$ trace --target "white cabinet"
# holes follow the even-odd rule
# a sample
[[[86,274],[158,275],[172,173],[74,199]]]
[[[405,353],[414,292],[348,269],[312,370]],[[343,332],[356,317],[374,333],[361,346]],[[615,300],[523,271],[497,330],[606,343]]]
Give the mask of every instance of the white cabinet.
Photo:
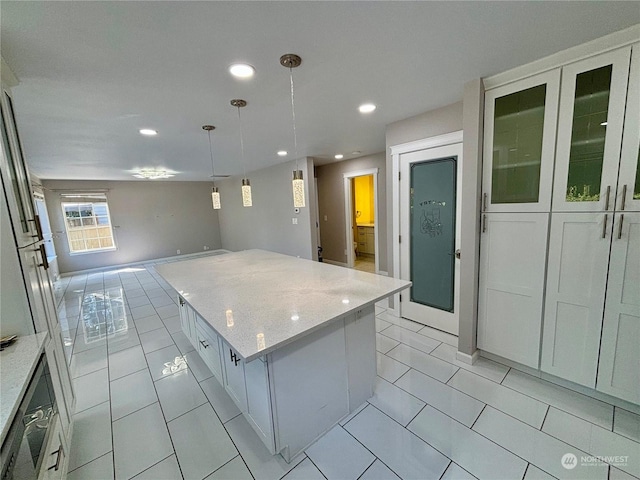
[[[614,207],[623,129],[631,46],[585,59],[563,67],[558,126],[553,201],[553,212],[580,211],[613,211]]]
[[[65,478],[65,474],[68,466],[68,447],[65,434],[62,427],[59,416],[55,415],[51,422],[54,424],[46,447],[45,448],[43,461],[38,480],[57,480]]]
[[[368,254],[372,255],[375,254],[375,239],[374,228],[376,227],[370,226],[357,226],[357,232],[358,254]]]
[[[537,75],[487,91],[485,98],[484,162],[483,181],[483,210],[487,212],[545,212],[550,210],[558,101],[560,78],[560,68]]]
[[[195,345],[198,352],[219,382],[223,384],[223,379],[220,350],[219,338],[216,334],[199,323],[196,323],[196,343]]]
[[[640,223],[640,213],[617,213],[614,220],[609,272],[607,286],[597,383],[596,389],[640,405]]]
[[[245,364],[241,357],[227,343],[223,341],[221,354],[222,358],[223,372],[223,385],[238,407],[243,412],[247,412],[247,396],[245,376]]]
[[[376,375],[375,346],[375,317],[373,304],[298,340],[254,360],[247,362],[192,309],[183,298],[179,296],[180,316],[184,332],[271,454],[280,453],[288,462],[306,448],[322,434],[372,396]]]
[[[510,359],[533,368],[538,368],[543,302],[546,250],[549,213],[516,214],[512,213],[488,213],[483,215],[483,229],[481,246],[478,318],[478,347],[484,351]]]
[[[553,213],[552,217],[549,247],[541,370],[591,388],[595,387],[600,337],[609,259],[609,251],[613,227],[612,214],[600,213]]]
[[[631,211],[640,212],[640,43],[633,45],[629,80],[623,137],[618,185],[615,205],[616,211]]]

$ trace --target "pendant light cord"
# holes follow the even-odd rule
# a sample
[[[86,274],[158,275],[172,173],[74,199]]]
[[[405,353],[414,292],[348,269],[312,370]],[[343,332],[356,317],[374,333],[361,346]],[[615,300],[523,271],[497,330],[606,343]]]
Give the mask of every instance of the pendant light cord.
[[[245,155],[244,148],[243,131],[243,127],[240,112],[240,107],[237,107],[238,112],[238,116],[240,127],[240,137],[241,149],[242,161],[244,177],[246,178],[246,172]]]
[[[298,171],[298,154],[297,143],[296,120],[295,113],[294,90],[293,70],[290,66],[290,75],[291,97],[292,120],[293,126],[294,149],[294,153],[296,162],[296,171]]]
[[[211,132],[212,131],[208,130],[208,134],[210,151],[210,155],[212,167],[212,183],[215,187],[215,180],[214,161],[212,149]]]

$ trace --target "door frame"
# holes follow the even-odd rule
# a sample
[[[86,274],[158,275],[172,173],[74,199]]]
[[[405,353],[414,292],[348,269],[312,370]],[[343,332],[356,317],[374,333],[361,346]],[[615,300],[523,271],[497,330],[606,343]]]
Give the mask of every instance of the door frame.
[[[401,229],[400,200],[400,159],[401,155],[413,152],[444,146],[460,143],[463,141],[463,130],[453,132],[401,144],[390,147],[390,151],[392,159],[392,179],[398,179],[392,181],[392,234],[393,256],[393,278],[400,278],[400,233]],[[400,317],[400,302],[399,297],[400,293],[393,294],[393,308],[388,308],[396,316]],[[458,172],[461,172],[461,165],[457,165]],[[461,184],[457,186],[460,188]]]
[[[375,255],[374,259],[375,265],[375,272],[379,274],[379,223],[378,200],[378,168],[368,169],[344,173],[343,175],[344,187],[344,191],[346,243],[345,248],[348,268],[353,268],[355,263],[353,247],[354,240],[353,236],[352,211],[353,207],[352,202],[352,196],[351,179],[356,177],[373,175],[374,197],[374,245]]]

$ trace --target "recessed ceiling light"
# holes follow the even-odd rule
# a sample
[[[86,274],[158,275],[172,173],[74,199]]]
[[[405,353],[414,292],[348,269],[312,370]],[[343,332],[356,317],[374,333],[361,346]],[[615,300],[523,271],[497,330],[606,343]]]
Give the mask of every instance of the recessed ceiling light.
[[[277,152],[277,155],[282,157],[287,155],[287,151],[282,150]]]
[[[369,113],[373,112],[376,108],[376,105],[369,103],[365,104],[363,104],[358,107],[360,108],[358,108],[361,113]]]
[[[340,160],[341,158],[342,160],[344,156],[341,154],[336,154],[334,157],[334,158]]]
[[[140,134],[148,136],[154,136],[158,134],[159,133],[155,130],[151,129],[140,129],[139,132]]]
[[[254,67],[248,64],[238,63],[236,64],[232,64],[229,68],[229,72],[234,76],[240,78],[249,78],[253,76],[255,72]]]

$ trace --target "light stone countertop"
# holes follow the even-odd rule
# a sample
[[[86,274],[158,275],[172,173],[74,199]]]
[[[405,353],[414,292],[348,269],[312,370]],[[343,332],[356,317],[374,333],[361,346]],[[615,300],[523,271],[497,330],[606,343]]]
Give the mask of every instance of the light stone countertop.
[[[0,424],[2,429],[0,439],[0,445],[4,440],[28,386],[38,361],[43,350],[45,341],[48,337],[47,331],[36,334],[18,337],[14,343],[0,352]]]
[[[411,282],[261,250],[248,250],[240,252],[158,265],[154,268],[194,309],[233,348],[248,362],[313,332],[344,316],[409,287]]]

